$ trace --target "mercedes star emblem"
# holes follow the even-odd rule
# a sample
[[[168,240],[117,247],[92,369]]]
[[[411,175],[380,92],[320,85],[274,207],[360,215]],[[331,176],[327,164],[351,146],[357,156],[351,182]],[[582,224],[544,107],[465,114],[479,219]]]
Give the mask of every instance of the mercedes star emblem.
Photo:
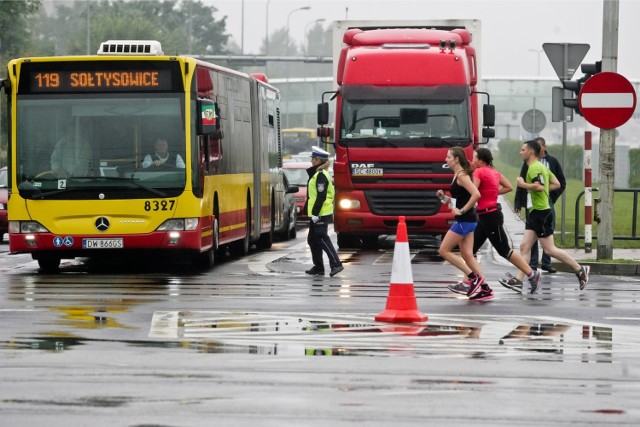
[[[103,232],[107,230],[110,226],[109,220],[104,217],[100,217],[96,219],[95,224],[96,229]]]

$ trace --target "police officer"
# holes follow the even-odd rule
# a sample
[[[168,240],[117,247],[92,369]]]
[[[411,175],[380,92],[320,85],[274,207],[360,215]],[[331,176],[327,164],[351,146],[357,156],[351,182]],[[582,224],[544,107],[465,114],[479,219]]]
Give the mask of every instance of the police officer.
[[[323,251],[327,253],[331,269],[330,276],[334,276],[344,269],[336,251],[328,235],[328,225],[331,221],[334,207],[334,187],[328,171],[330,165],[328,152],[313,145],[311,160],[312,166],[307,171],[309,178],[307,185],[307,198],[305,209],[310,219],[309,231],[307,241],[311,251],[314,266],[305,272],[311,275],[324,275],[325,271],[323,263]]]

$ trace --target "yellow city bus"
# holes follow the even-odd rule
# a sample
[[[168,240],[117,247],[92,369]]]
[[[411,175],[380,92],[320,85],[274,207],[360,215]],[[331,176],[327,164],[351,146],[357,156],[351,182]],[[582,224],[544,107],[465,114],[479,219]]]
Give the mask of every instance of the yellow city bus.
[[[111,41],[102,43],[97,55],[14,59],[8,65],[8,77],[2,81],[9,108],[9,245],[11,253],[30,253],[44,271],[58,270],[61,259],[97,256],[115,252],[159,250],[187,256],[195,264],[209,268],[228,246],[233,255],[245,255],[253,243],[262,248],[270,247],[273,235],[283,224],[284,185],[281,177],[280,94],[263,75],[249,75],[188,57],[164,55],[158,41]],[[154,147],[158,138],[166,141],[170,151],[157,154]]]

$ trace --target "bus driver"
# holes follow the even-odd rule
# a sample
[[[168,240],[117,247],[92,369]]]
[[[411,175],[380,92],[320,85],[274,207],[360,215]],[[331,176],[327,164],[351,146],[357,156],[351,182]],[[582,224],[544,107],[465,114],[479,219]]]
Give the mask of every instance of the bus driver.
[[[170,153],[168,150],[169,145],[167,139],[163,138],[157,138],[155,144],[155,152],[152,154],[147,154],[142,163],[142,168],[159,167],[163,165],[180,168],[185,168],[185,163],[179,153]]]

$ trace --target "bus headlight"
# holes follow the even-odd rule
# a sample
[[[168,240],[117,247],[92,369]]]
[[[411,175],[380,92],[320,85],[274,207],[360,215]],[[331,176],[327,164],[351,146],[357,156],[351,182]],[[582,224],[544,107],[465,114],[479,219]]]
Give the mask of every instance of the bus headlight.
[[[191,231],[196,229],[198,224],[198,218],[182,218],[178,219],[170,219],[166,221],[160,226],[156,229],[159,231]]]
[[[21,233],[25,234],[32,233],[46,233],[49,231],[39,223],[35,221],[9,221],[9,232],[14,234]]]
[[[359,209],[360,207],[360,201],[358,200],[346,199],[341,199],[339,202],[339,207],[342,209],[348,210],[355,209]]]
[[[185,218],[185,230],[196,230],[198,225],[199,219],[197,218]]]

